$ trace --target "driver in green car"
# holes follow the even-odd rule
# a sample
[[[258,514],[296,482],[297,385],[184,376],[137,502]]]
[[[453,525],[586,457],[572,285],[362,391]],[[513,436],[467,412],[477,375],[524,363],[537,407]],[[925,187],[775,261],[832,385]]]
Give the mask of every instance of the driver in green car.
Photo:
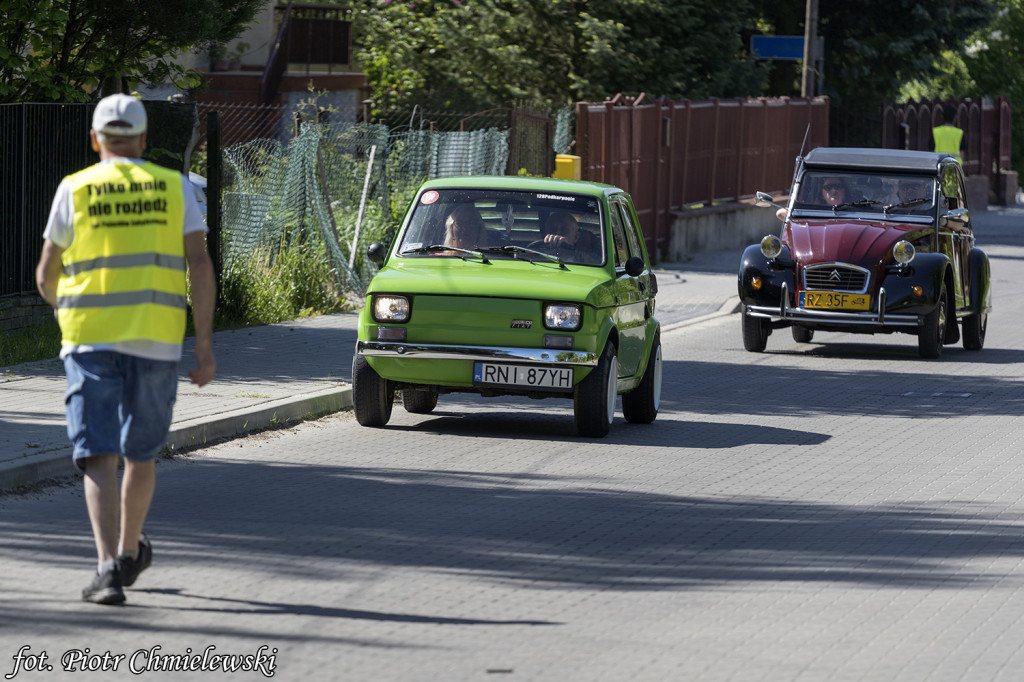
[[[599,263],[600,259],[592,244],[592,236],[589,232],[580,229],[577,220],[572,214],[562,211],[558,211],[551,214],[546,220],[543,241],[546,246],[557,249],[569,249],[574,251],[580,261],[587,263]]]

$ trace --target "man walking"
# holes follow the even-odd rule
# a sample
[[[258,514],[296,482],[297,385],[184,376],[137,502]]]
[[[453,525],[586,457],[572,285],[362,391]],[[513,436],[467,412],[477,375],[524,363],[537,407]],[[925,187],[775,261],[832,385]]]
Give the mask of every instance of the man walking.
[[[57,189],[44,235],[44,243],[36,274],[40,295],[55,308],[62,335],[61,354],[67,375],[66,410],[68,435],[74,446],[74,464],[84,472],[84,492],[98,557],[98,571],[82,594],[84,600],[113,605],[125,601],[123,587],[131,586],[152,561],[152,546],[142,531],[155,489],[155,464],[170,427],[186,320],[186,263],[191,292],[197,368],[189,372],[192,382],[201,386],[211,381],[216,370],[212,344],[212,320],[216,294],[213,267],[205,245],[206,227],[192,191],[186,191],[184,175],[142,160],[147,131],[147,115],[140,100],[121,94],[103,98],[95,109],[90,133],[92,148],[100,154],[100,163],[65,178]],[[124,477],[118,490],[118,464],[124,457]]]
[[[963,130],[957,126],[958,121],[957,108],[949,103],[943,107],[943,121],[932,129],[934,145],[934,151],[950,153],[962,161],[962,149],[964,134]]]

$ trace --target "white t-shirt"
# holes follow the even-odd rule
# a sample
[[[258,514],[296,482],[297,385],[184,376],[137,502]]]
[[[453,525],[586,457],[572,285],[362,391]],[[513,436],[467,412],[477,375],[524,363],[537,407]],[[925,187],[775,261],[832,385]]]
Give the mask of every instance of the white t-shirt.
[[[174,344],[152,341],[124,341],[110,344],[78,345],[64,344],[59,355],[62,359],[70,353],[85,352],[97,350],[111,350],[134,356],[157,360],[177,361],[181,359],[182,351],[181,344]],[[65,178],[57,188],[43,237],[65,250],[70,246],[75,236],[73,220],[74,212],[73,198],[70,182]],[[207,227],[203,219],[201,210],[186,177],[182,174],[184,205],[183,236],[195,232],[207,232]],[[116,158],[100,162],[106,164],[145,163],[143,159],[127,158]]]

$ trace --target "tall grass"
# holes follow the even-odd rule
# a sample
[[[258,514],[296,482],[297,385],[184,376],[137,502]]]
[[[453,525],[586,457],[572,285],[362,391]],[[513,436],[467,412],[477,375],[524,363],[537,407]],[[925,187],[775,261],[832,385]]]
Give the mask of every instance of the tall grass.
[[[268,249],[260,249],[246,259],[236,259],[222,275],[220,297],[217,311],[220,328],[261,325],[344,310],[348,304],[337,282],[337,274],[323,250],[316,248],[315,243],[305,242],[286,246],[275,255]]]
[[[57,357],[61,346],[61,332],[55,321],[49,320],[44,320],[30,326],[15,330],[5,331],[0,335],[0,366],[4,366]]]

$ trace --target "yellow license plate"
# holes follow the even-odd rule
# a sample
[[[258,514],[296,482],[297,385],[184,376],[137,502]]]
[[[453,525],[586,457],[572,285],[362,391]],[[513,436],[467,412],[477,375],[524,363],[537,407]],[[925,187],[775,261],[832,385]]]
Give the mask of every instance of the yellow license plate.
[[[868,310],[870,306],[870,296],[866,294],[857,294],[822,291],[802,291],[799,298],[799,306],[803,308],[826,309]]]

